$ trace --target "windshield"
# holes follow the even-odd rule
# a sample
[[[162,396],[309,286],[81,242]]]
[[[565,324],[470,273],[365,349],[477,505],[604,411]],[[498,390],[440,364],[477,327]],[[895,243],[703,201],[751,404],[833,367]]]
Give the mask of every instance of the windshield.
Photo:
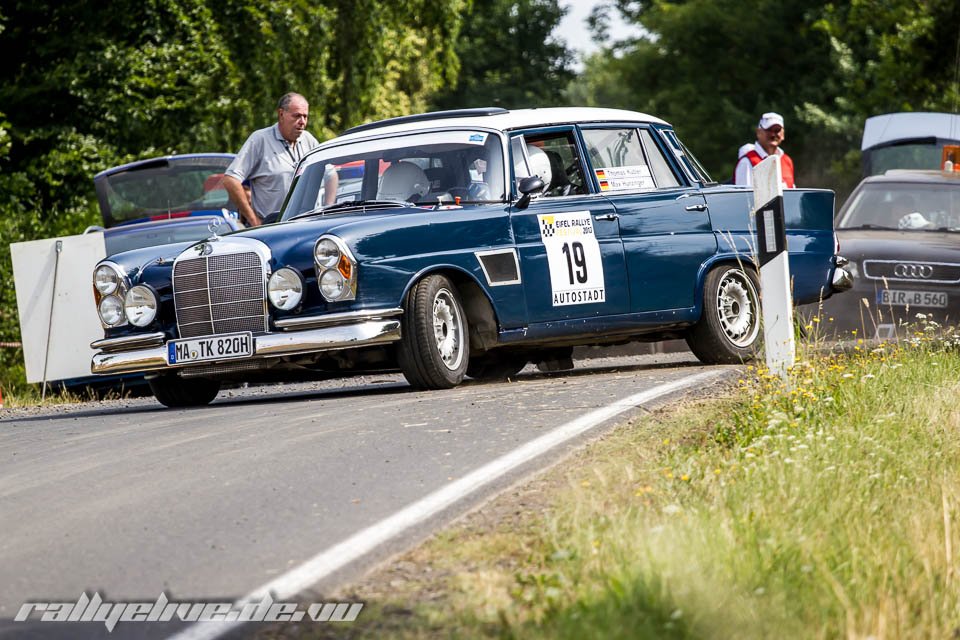
[[[311,212],[321,212],[325,209],[350,207],[350,203],[404,204],[427,205],[501,202],[505,200],[505,187],[502,142],[497,134],[476,130],[453,130],[440,132],[407,134],[339,145],[318,151],[308,156],[300,168],[283,211],[282,220]]]
[[[223,185],[223,174],[232,159],[229,155],[224,157],[164,158],[134,166],[129,169],[101,177],[95,184],[105,225],[109,227],[125,222],[155,217],[180,217],[173,214],[183,214],[195,211],[228,209],[236,211],[236,206],[230,201]]]
[[[837,228],[875,228],[909,230],[960,230],[960,185],[925,183],[866,183],[856,191],[841,212]]]

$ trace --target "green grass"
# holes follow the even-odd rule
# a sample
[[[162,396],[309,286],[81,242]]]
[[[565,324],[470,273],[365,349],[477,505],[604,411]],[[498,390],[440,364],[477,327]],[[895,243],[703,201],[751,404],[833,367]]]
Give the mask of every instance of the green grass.
[[[67,390],[49,385],[44,398],[42,384],[27,383],[22,349],[11,349],[0,353],[0,391],[5,409],[44,405],[67,404],[101,399],[93,391],[86,389]],[[115,391],[102,396],[104,398],[117,398],[125,394]]]
[[[960,635],[960,596],[956,556],[960,549],[960,342],[952,331],[937,339],[922,331],[909,340],[876,348],[854,343],[847,354],[806,354],[786,383],[752,367],[729,396],[639,418],[552,471],[520,498],[539,506],[491,526],[476,526],[477,517],[440,535],[404,559],[431,571],[384,584],[390,567],[356,591],[371,602],[349,637],[376,637],[388,630],[391,637],[641,638],[944,638]]]

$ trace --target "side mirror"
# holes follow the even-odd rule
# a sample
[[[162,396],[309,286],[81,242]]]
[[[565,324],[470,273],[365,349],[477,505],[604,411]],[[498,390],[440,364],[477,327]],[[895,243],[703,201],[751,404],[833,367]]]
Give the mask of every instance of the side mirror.
[[[262,224],[266,225],[267,224],[271,224],[279,221],[281,213],[280,211],[275,211],[265,216],[263,220],[262,219]]]
[[[528,206],[533,195],[539,193],[545,188],[545,184],[539,176],[531,176],[520,179],[518,186],[518,191],[522,194],[515,206],[520,209],[524,209]]]

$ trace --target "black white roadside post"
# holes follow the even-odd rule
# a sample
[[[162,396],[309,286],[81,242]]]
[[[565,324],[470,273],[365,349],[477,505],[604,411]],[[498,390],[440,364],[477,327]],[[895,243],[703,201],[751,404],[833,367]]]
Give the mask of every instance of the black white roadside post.
[[[760,274],[760,290],[764,340],[767,368],[785,380],[789,368],[795,364],[795,345],[793,327],[793,310],[784,217],[783,190],[780,164],[776,156],[770,156],[752,168],[752,181],[754,188],[754,213],[757,232],[757,256]]]

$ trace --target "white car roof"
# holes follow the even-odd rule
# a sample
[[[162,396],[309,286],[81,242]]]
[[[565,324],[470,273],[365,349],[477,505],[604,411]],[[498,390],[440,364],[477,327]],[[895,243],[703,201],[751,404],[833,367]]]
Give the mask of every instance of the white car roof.
[[[435,119],[427,118],[428,113],[416,121],[391,124],[345,134],[326,142],[323,146],[332,142],[340,143],[351,140],[365,138],[369,136],[416,131],[437,127],[483,127],[503,131],[529,127],[576,123],[609,122],[635,122],[668,125],[664,120],[639,112],[618,109],[585,107],[552,107],[512,110],[486,115],[477,115],[462,117],[439,117]]]
[[[943,140],[960,141],[960,115],[928,112],[904,112],[872,116],[865,121],[861,150],[898,140],[934,137]]]

